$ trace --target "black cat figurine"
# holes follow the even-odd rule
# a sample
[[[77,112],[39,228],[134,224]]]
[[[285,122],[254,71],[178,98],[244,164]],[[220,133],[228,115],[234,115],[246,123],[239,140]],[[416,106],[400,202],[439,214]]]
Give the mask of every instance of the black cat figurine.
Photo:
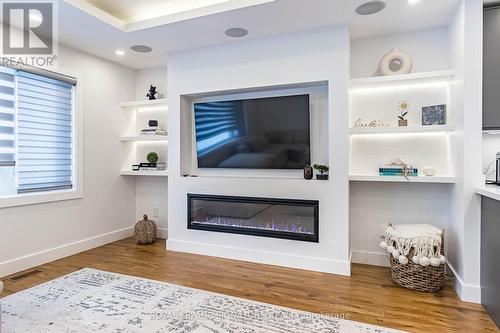
[[[146,96],[150,99],[148,100],[156,100],[156,96],[155,96],[158,92],[156,91],[156,87],[155,87],[151,85],[150,84],[150,88],[149,91]]]

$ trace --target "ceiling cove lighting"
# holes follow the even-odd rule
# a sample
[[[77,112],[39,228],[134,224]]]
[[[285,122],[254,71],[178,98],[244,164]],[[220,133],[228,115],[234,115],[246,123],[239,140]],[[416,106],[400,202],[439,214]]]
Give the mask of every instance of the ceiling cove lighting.
[[[125,54],[126,53],[122,50],[117,50],[116,49],[115,54],[119,56],[124,56]]]
[[[225,29],[225,34],[230,37],[236,38],[240,38],[248,35],[248,30],[240,27],[233,27],[226,30]]]
[[[354,139],[370,139],[371,141],[376,140],[384,141],[385,140],[392,140],[395,138],[400,138],[400,139],[417,137],[422,138],[446,138],[448,133],[453,132],[448,129],[443,129],[442,131],[436,132],[422,132],[394,133],[358,133],[350,135]]]
[[[357,7],[355,11],[358,15],[366,16],[369,15],[373,15],[378,13],[385,9],[386,5],[384,1],[371,1],[364,3]]]
[[[142,112],[163,112],[168,110],[168,107],[166,106],[158,106],[156,107],[141,107],[137,108],[137,111]]]
[[[352,87],[350,90],[351,93],[379,93],[384,91],[389,92],[396,90],[405,90],[428,89],[435,89],[440,88],[447,89],[450,81],[433,81],[426,83],[419,83],[392,85],[391,84],[375,86],[367,87]]]

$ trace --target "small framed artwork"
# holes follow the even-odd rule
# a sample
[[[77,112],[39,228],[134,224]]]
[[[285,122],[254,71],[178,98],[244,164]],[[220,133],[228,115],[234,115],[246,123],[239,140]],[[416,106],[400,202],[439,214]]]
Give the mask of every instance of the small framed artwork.
[[[443,105],[438,105],[423,107],[422,110],[422,125],[424,126],[441,125],[446,125],[446,105],[442,104]]]

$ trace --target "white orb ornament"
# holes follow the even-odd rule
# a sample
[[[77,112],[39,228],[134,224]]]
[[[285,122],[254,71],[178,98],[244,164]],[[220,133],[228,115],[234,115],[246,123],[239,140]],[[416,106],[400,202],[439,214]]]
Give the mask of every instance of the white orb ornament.
[[[404,265],[408,264],[408,258],[406,256],[402,255],[400,255],[398,259],[400,264]]]
[[[430,177],[435,176],[436,172],[436,169],[432,167],[425,167],[423,170],[424,175]]]
[[[382,241],[380,244],[381,248],[386,249],[387,249],[388,245],[385,241]]]
[[[426,257],[421,257],[420,260],[420,265],[425,267],[430,265],[430,259]]]
[[[440,262],[441,264],[445,264],[446,263],[446,259],[445,256],[441,255],[440,256]]]
[[[394,250],[392,253],[392,255],[396,260],[400,255],[400,254],[398,250]]]
[[[398,47],[394,47],[391,51],[382,58],[379,64],[379,72],[383,75],[389,75],[406,74],[411,72],[412,66],[412,60],[410,56],[406,53],[402,52]]]
[[[417,256],[413,256],[412,258],[412,262],[415,264],[420,264],[420,258]]]
[[[395,249],[395,247],[391,245],[389,245],[386,249],[388,253],[393,253],[393,252]]]
[[[430,259],[430,264],[435,267],[436,267],[441,265],[440,259],[435,257],[434,257]]]

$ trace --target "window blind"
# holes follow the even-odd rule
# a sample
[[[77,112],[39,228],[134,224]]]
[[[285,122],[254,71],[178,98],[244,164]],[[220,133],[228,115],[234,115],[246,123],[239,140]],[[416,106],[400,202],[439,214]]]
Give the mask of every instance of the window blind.
[[[236,131],[240,132],[244,131],[244,125],[243,107],[241,101],[229,101],[227,102],[221,102],[199,103],[195,104],[195,116],[196,138],[198,142],[219,136],[224,133],[231,133],[231,136],[238,136],[243,134],[241,133],[233,133]]]
[[[73,105],[73,85],[62,81],[30,73],[19,71],[17,82],[17,172],[18,192],[21,193],[73,188],[73,165],[72,161],[73,151],[72,129]]]
[[[16,71],[9,68],[0,67],[0,166],[15,166],[15,90],[16,84],[15,79]]]

